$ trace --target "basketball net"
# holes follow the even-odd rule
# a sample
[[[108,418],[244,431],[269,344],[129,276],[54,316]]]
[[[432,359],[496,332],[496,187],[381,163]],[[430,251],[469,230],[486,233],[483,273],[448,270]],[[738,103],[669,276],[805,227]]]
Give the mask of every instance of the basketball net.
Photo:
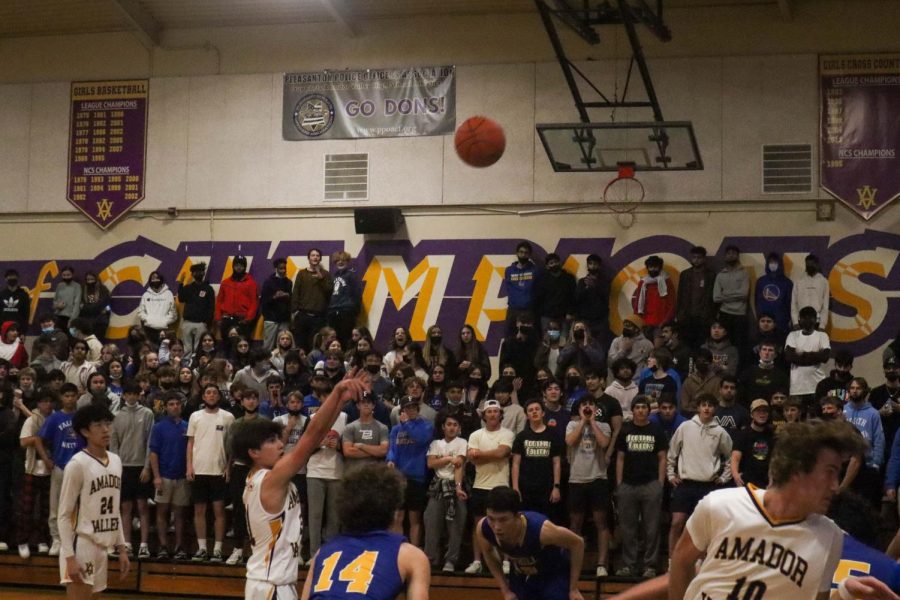
[[[606,185],[603,194],[603,204],[616,215],[616,219],[622,227],[627,228],[632,226],[636,220],[635,212],[639,203],[643,201],[645,193],[644,187],[639,180],[635,178],[635,162],[619,162],[618,167],[618,172],[616,177]]]

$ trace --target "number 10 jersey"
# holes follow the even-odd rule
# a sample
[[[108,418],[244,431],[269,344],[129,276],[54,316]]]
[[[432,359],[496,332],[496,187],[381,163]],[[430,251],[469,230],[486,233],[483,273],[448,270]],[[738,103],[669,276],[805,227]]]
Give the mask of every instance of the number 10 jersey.
[[[831,577],[841,557],[843,533],[829,518],[815,513],[800,521],[778,521],[767,513],[763,501],[766,492],[749,485],[743,488],[733,488],[712,492],[701,501],[685,526],[695,546],[706,554],[698,573],[687,589],[685,600],[759,600],[770,599],[813,600],[818,593],[830,590]]]

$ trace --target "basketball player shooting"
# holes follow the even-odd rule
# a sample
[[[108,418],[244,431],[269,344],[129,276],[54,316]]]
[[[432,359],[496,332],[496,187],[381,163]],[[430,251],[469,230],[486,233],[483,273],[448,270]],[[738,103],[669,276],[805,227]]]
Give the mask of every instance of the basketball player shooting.
[[[486,515],[476,524],[476,538],[488,567],[498,584],[505,600],[584,600],[578,588],[578,581],[583,560],[584,542],[582,538],[570,530],[556,525],[539,513],[519,510],[520,504],[518,493],[508,487],[502,486],[489,491],[486,506]],[[511,571],[507,580],[495,552],[496,548],[511,564]]]
[[[687,523],[673,553],[668,585],[668,599],[673,600],[755,600],[790,598],[794,600],[829,599],[832,578],[841,557],[843,533],[825,514],[838,487],[843,456],[861,452],[864,443],[847,422],[790,423],[781,431],[770,462],[770,487],[764,491],[751,486],[714,491],[703,499]],[[880,600],[897,598],[885,584],[871,577],[846,579],[838,588],[842,599]],[[705,556],[702,565],[695,571],[695,564]]]
[[[320,447],[345,403],[368,391],[369,374],[364,371],[350,374],[337,384],[309,424],[299,442],[289,454],[283,455],[284,444],[281,439],[281,424],[266,420],[254,420],[239,429],[233,441],[234,454],[252,463],[243,497],[252,549],[247,565],[247,579],[244,596],[248,600],[296,600],[300,547],[300,496],[291,478],[308,462],[310,456]]]
[[[110,441],[111,424],[114,417],[106,407],[92,404],[78,410],[73,417],[72,429],[86,441],[86,447],[72,458],[65,468],[59,501],[58,524],[62,548],[59,556],[61,581],[66,587],[67,599],[84,600],[95,597],[107,587],[107,552],[110,547],[117,548],[121,579],[126,576],[130,568],[120,518],[120,493],[122,466],[118,456],[106,451]]]

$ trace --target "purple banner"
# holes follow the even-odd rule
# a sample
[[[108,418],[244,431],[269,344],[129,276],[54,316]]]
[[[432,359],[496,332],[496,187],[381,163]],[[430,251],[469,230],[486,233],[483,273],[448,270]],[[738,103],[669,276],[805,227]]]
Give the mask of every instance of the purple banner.
[[[149,80],[123,80],[115,81],[72,82],[71,96],[67,200],[105,231],[144,198],[148,97]]]
[[[897,156],[900,139],[900,54],[873,54],[867,55],[820,56],[821,98],[821,187],[867,221],[900,195],[900,163]]]

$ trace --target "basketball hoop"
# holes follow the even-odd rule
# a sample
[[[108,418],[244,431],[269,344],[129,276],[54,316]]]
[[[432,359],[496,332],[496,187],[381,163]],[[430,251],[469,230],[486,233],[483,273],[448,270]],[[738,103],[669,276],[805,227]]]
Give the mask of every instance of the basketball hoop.
[[[644,187],[639,180],[635,178],[635,162],[619,162],[617,177],[607,184],[603,193],[603,202],[611,211],[617,215],[617,219],[623,227],[630,227],[635,221],[634,213],[639,203],[643,201],[645,193]]]

